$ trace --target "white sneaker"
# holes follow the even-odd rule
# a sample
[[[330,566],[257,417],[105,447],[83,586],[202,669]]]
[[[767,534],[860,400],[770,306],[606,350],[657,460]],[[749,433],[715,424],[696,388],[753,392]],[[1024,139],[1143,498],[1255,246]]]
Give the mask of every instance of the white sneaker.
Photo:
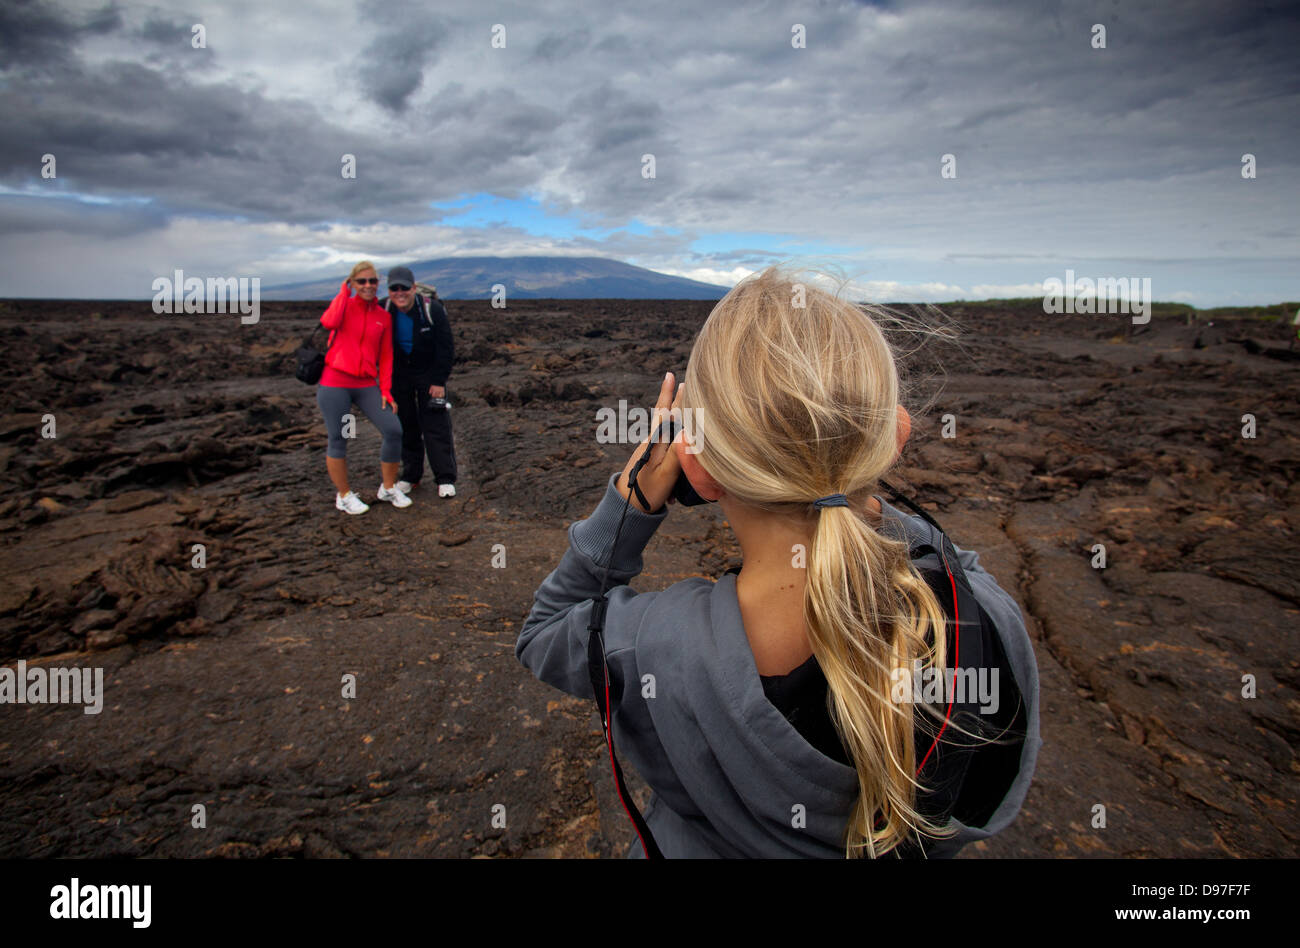
[[[405,480],[400,480],[393,485],[395,489],[405,494],[409,494],[413,490],[416,485]]]
[[[353,491],[349,491],[346,495],[336,495],[336,509],[355,515],[362,514],[368,511],[369,506],[362,501]]]
[[[377,499],[383,501],[391,503],[394,507],[401,508],[410,506],[412,502],[406,494],[399,490],[395,486],[391,489],[383,487],[382,483],[377,493]]]
[[[448,483],[439,485],[438,494],[440,498],[454,497],[456,493],[455,488],[453,484]]]

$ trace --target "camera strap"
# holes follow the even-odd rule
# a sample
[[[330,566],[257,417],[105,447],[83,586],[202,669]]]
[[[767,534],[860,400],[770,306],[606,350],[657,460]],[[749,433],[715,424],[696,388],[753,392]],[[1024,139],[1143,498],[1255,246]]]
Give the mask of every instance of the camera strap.
[[[588,628],[588,671],[604,734],[618,796],[627,815],[633,824],[647,859],[664,859],[663,855],[641,813],[628,790],[615,752],[612,728],[610,676],[603,636],[608,601],[606,595],[610,567],[630,504],[630,498],[625,498],[625,504],[605,563],[599,595],[592,600],[592,608]],[[633,467],[628,479],[631,489],[645,507],[650,507],[635,480],[648,460],[657,440],[652,439],[646,451]],[[622,683],[618,683],[613,697],[616,702],[620,696]]]

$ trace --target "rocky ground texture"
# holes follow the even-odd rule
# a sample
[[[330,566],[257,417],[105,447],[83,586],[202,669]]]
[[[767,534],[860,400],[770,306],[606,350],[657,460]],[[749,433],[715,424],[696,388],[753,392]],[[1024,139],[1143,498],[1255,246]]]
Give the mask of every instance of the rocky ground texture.
[[[665,370],[682,371],[708,302],[528,301],[495,311],[485,302],[449,302],[459,355],[450,387],[461,472],[457,497],[439,501],[429,478],[405,511],[376,503],[379,436],[363,419],[348,459],[355,488],[374,506],[361,518],[337,513],[323,463],[325,436],[311,389],[292,378],[292,356],[323,304],[266,304],[255,326],[228,315],[159,316],[145,303],[19,301],[0,304],[8,353],[0,373],[0,660],[104,668],[104,711],[92,716],[71,705],[0,705],[0,856],[620,856],[632,835],[614,796],[592,709],[532,679],[512,651],[535,588],[564,552],[566,524],[588,514],[632,446],[597,443],[597,410],[649,403]],[[962,856],[1297,856],[1298,618],[1300,614],[1300,364],[1280,321],[1216,314],[1213,326],[1164,313],[1136,328],[1123,316],[1047,316],[1033,303],[948,308],[962,332],[960,347],[930,344],[908,356],[916,430],[895,479],[933,511],[959,545],[973,548],[1024,609],[1041,669],[1043,748],[1035,782],[1016,825]],[[716,507],[675,509],[648,549],[638,588],[652,589],[739,563],[738,550]],[[343,676],[355,675],[355,697],[343,697]],[[195,805],[205,807],[206,828],[192,826]],[[1254,416],[1255,438],[1243,437],[1243,415]],[[1256,697],[1243,697],[1243,676],[1253,676]]]

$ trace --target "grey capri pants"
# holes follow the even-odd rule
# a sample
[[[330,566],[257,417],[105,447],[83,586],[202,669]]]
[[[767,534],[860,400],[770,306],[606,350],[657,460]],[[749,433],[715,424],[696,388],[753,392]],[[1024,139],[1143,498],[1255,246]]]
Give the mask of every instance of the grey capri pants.
[[[327,457],[341,459],[346,458],[346,440],[342,435],[343,415],[348,413],[354,402],[382,434],[380,456],[381,463],[401,462],[402,440],[402,428],[397,414],[384,408],[378,385],[361,388],[347,388],[318,385],[317,399],[328,433]]]

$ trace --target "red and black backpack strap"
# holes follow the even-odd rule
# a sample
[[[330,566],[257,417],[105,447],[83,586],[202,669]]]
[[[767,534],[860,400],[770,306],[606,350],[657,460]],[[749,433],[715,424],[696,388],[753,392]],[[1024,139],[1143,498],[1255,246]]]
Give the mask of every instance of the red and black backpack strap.
[[[977,681],[996,689],[997,711],[989,714],[981,704],[980,683],[974,696],[964,687],[960,702],[949,694],[945,677],[945,694],[954,698],[941,726],[927,713],[918,731],[917,758],[919,765],[917,778],[927,789],[918,795],[918,803],[929,818],[942,823],[953,817],[970,826],[984,825],[1005,793],[1006,776],[1018,770],[1019,747],[1014,726],[1021,713],[1022,696],[992,620],[979,603],[952,544],[936,520],[889,485],[883,485],[894,494],[894,499],[915,512],[924,522],[916,534],[908,536],[912,563],[933,591],[946,618],[946,669],[953,677],[975,675]],[[961,730],[947,726],[949,720],[958,724]],[[1003,738],[998,744],[987,743],[991,738]]]

